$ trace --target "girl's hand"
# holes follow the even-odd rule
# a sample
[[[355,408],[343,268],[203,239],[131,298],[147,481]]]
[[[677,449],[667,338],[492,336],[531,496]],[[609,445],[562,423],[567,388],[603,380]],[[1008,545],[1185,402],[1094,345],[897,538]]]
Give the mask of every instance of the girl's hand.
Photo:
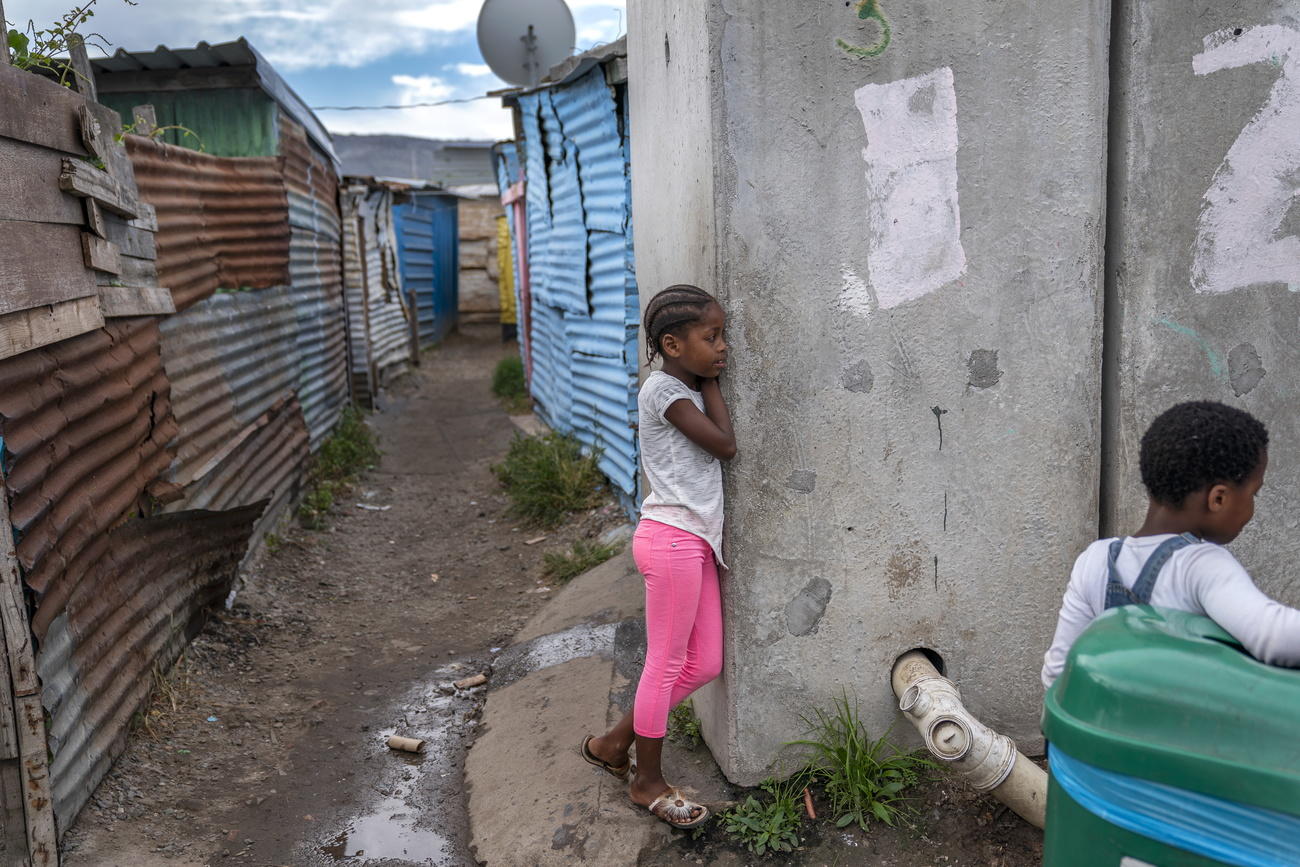
[[[691,401],[683,399],[673,402],[665,412],[665,418],[693,442],[720,460],[730,460],[736,455],[736,444],[728,409],[716,378],[706,378],[700,384],[700,390],[705,406],[705,412],[701,412]]]

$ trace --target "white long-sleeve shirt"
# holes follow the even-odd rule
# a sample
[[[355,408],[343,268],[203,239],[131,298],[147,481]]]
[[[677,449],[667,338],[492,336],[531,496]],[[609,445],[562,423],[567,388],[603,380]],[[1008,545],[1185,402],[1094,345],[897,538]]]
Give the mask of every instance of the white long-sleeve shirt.
[[[1153,606],[1175,609],[1209,617],[1241,643],[1257,659],[1270,664],[1300,668],[1300,611],[1268,598],[1255,585],[1247,572],[1225,547],[1203,541],[1175,551],[1157,577],[1150,601]],[[1105,611],[1108,553],[1113,539],[1102,539],[1089,546],[1076,560],[1064,597],[1052,645],[1045,655],[1041,676],[1045,689],[1062,673],[1069,649],[1088,624]],[[1115,565],[1124,585],[1131,589],[1147,559],[1161,543],[1173,537],[1169,534],[1126,538]]]

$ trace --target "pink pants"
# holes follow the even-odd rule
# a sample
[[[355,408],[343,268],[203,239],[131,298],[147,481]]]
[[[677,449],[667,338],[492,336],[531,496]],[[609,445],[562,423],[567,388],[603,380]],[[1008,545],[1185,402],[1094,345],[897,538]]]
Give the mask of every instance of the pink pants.
[[[722,618],[718,572],[712,549],[706,541],[686,531],[650,520],[641,520],[633,538],[633,557],[646,582],[647,655],[634,704],[634,730],[637,735],[652,738],[665,737],[669,710],[701,686],[719,676],[722,665]]]

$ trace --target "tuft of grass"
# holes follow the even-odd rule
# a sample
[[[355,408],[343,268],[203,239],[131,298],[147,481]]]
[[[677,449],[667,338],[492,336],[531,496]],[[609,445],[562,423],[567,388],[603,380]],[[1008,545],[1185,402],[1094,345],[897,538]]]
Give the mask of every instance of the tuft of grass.
[[[670,711],[667,724],[667,739],[673,742],[691,749],[697,748],[702,741],[701,723],[694,711],[692,701],[688,699],[679,704]]]
[[[574,542],[569,553],[549,552],[544,553],[544,575],[557,583],[563,584],[608,560],[621,551],[621,546],[616,544],[607,545],[579,540]]]
[[[519,415],[528,413],[531,409],[531,400],[528,394],[523,363],[519,356],[511,356],[500,360],[494,371],[492,385],[492,393],[501,399],[508,414]]]
[[[190,663],[183,653],[169,671],[165,671],[156,661],[152,668],[149,698],[134,717],[135,727],[142,730],[152,740],[158,740],[171,725],[174,717],[191,702],[194,687],[192,682]]]
[[[584,454],[580,443],[572,437],[552,432],[541,436],[517,436],[512,442],[504,461],[493,469],[512,501],[511,513],[531,524],[546,528],[554,528],[564,521],[568,514],[599,505],[604,480],[597,464],[599,451]]]
[[[854,823],[864,830],[873,819],[892,827],[902,818],[915,812],[904,793],[911,786],[921,781],[939,768],[932,760],[902,750],[888,740],[888,733],[874,740],[869,736],[861,720],[857,701],[850,702],[846,693],[842,693],[830,710],[816,708],[811,716],[801,716],[806,728],[806,738],[787,745],[803,748],[807,775],[821,783],[829,799],[836,826],[842,828]]]
[[[797,774],[787,781],[767,780],[760,786],[770,799],[760,799],[751,793],[744,801],[722,815],[723,830],[733,839],[744,846],[753,854],[760,856],[770,853],[789,853],[800,845],[799,830],[801,826],[801,794],[806,783],[803,774]]]
[[[338,495],[343,495],[364,470],[372,468],[381,456],[373,434],[366,424],[363,412],[353,404],[345,409],[335,430],[325,441],[312,461],[307,480],[307,491],[299,507],[299,517],[303,526],[309,529],[324,529],[326,518]]]
[[[277,533],[267,533],[264,538],[264,544],[268,553],[274,555],[279,551],[282,545],[282,539]]]

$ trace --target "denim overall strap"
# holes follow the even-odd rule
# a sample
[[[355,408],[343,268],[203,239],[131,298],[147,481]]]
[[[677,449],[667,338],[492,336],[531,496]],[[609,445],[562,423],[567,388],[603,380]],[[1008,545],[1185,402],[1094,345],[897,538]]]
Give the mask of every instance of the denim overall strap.
[[[1123,544],[1123,539],[1114,540],[1110,548],[1108,567],[1108,578],[1105,608],[1110,608],[1128,604],[1148,604],[1160,571],[1176,551],[1201,541],[1191,533],[1184,533],[1162,542],[1145,562],[1131,590],[1125,587],[1120,580],[1115,567],[1115,562]]]

